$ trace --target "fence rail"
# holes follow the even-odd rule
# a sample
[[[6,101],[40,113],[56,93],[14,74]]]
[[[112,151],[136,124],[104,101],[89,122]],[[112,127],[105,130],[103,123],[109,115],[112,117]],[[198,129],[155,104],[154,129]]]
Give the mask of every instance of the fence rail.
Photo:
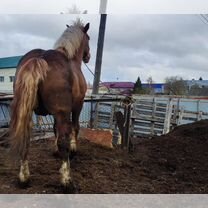
[[[161,135],[167,133],[176,126],[204,119],[208,119],[208,100],[201,98],[196,99],[190,98],[161,97],[143,96],[139,96],[133,97],[134,103],[122,96],[94,96],[86,98],[84,104],[80,117],[80,124],[82,127],[93,128],[99,128],[112,129],[116,138],[121,135],[124,147],[129,145],[129,137],[133,138],[138,137],[151,137],[155,135]],[[0,97],[0,127],[8,127],[10,119],[10,103],[12,99],[12,95]],[[52,116],[36,116],[34,113],[33,117],[34,129],[41,131],[52,131],[54,121]]]
[[[103,97],[97,96],[93,96],[85,99],[84,102],[83,108],[80,115],[80,125],[81,127],[90,128],[96,128],[115,129],[114,134],[118,136],[118,129],[116,128],[114,116],[115,111],[116,111],[120,110],[123,114],[124,111],[122,105],[122,100],[125,97],[119,96],[120,97],[102,96]],[[53,116],[49,115],[45,116],[38,116],[34,114],[33,115],[33,128],[34,130],[42,132],[47,131],[53,131],[53,129],[54,121]],[[12,96],[6,97],[1,97],[0,95],[0,126],[1,128],[10,126],[9,125],[10,119],[10,104],[12,100]]]

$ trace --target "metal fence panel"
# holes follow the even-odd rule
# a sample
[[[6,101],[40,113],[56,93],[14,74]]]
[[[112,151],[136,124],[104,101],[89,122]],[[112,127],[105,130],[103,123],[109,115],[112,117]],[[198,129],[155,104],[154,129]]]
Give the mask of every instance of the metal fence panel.
[[[133,97],[135,102],[131,105],[132,108],[130,116],[130,137],[147,137],[157,135],[161,135],[167,133],[176,126],[179,125],[197,121],[203,119],[208,119],[208,100],[206,99],[180,98],[170,97],[138,96]],[[125,115],[125,106],[123,102],[124,96],[104,96],[94,96],[86,98],[80,116],[80,126],[90,128],[103,128],[112,129],[115,135],[119,135],[118,123],[115,118],[115,113],[120,111],[125,120],[123,129],[127,123]],[[52,116],[41,117],[34,114],[33,117],[34,129],[41,131],[53,131],[53,125],[54,121]],[[10,120],[10,104],[12,97],[7,98],[9,99],[0,99],[0,127],[8,127]],[[127,131],[125,135],[129,135]]]

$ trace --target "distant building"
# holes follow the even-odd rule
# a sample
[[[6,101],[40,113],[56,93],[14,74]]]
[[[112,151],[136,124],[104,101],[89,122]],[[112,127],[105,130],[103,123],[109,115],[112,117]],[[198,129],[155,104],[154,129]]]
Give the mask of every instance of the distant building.
[[[132,93],[134,86],[135,83],[131,82],[102,82],[104,83],[100,84],[99,91],[101,94],[108,93],[117,94],[121,94],[128,95]],[[141,85],[143,86],[141,87],[146,88],[151,88],[153,92],[153,93],[158,94],[163,94],[164,92],[164,83],[157,83],[149,84],[145,83]]]
[[[143,86],[141,87],[146,88],[151,88],[154,94],[164,94],[165,84],[163,83],[153,83],[151,84],[145,83],[141,85]]]
[[[185,81],[187,86],[188,94],[194,96],[208,96],[208,80],[202,80],[202,78],[198,79],[200,80],[187,80]]]
[[[11,93],[13,90],[13,83],[15,75],[17,65],[22,56],[13,56],[15,57],[10,57],[0,58],[0,92],[7,93]]]
[[[15,76],[16,68],[19,62],[19,60],[23,57],[21,56],[14,56],[10,57],[0,58],[0,93],[12,93],[13,91],[13,84]],[[92,91],[92,87],[88,84],[88,87],[86,95],[91,95]]]
[[[188,89],[191,89],[192,86],[196,86],[196,85],[200,88],[208,87],[208,80],[196,80],[192,79],[194,80],[186,80],[185,82],[187,83]]]
[[[131,94],[134,87],[134,84],[136,83],[130,82],[102,82],[100,85],[99,89],[99,93],[103,94],[105,93],[118,94],[125,95],[129,95]]]

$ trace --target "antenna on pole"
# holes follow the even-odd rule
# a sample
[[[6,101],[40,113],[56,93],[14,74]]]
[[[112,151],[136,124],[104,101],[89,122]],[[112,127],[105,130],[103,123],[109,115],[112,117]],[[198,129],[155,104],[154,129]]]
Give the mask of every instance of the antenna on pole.
[[[100,6],[99,13],[101,14],[100,21],[99,31],[97,47],[96,61],[95,66],[95,75],[93,83],[93,89],[92,93],[94,94],[98,94],[100,80],[101,70],[102,61],[103,51],[104,41],[105,33],[106,21],[107,17],[106,10],[107,4],[107,0],[100,0]]]

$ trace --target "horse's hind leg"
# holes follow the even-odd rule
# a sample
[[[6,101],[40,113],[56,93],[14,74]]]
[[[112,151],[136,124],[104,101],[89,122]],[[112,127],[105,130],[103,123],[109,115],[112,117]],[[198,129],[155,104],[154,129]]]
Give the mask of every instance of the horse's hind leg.
[[[30,173],[28,164],[28,160],[21,160],[20,168],[19,177],[20,186],[24,187],[27,186],[30,180]]]
[[[21,187],[24,188],[29,184],[30,178],[30,174],[28,162],[27,158],[29,145],[27,145],[27,149],[24,155],[22,155],[20,163],[19,181]]]

